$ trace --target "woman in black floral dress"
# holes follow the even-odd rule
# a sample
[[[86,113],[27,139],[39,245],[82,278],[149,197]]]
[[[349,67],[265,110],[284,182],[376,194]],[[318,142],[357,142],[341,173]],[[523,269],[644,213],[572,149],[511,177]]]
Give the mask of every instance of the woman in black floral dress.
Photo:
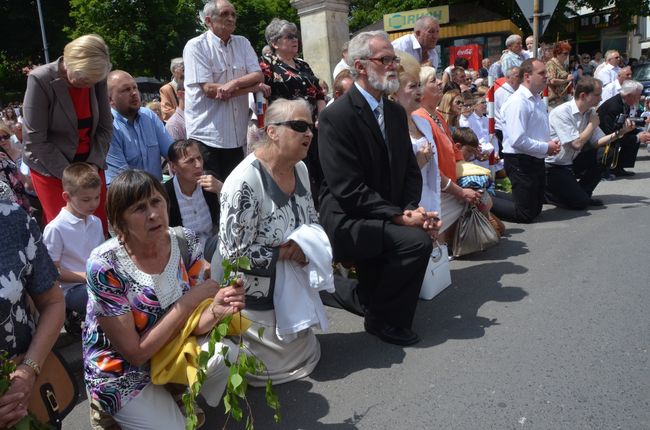
[[[303,60],[297,57],[299,46],[299,35],[296,25],[285,20],[274,18],[265,30],[265,38],[273,54],[261,56],[260,64],[264,77],[264,83],[270,87],[269,105],[278,98],[291,99],[303,98],[312,106],[312,119],[316,125],[318,114],[326,107],[325,97],[318,82],[319,78],[315,76],[309,65]],[[317,134],[315,134],[305,162],[309,170],[312,195],[317,205],[319,187],[323,178],[318,157]]]

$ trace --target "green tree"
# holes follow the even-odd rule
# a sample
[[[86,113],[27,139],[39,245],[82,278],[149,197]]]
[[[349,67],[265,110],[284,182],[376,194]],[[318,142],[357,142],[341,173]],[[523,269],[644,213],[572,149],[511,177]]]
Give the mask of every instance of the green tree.
[[[0,104],[20,100],[26,83],[26,78],[21,69],[29,64],[40,64],[45,62],[36,1],[32,0],[0,0],[0,14],[3,18],[3,24],[0,28],[0,40],[6,41],[0,47]],[[67,36],[62,31],[62,27],[70,23],[68,0],[48,0],[42,2],[44,21],[50,58],[51,62],[60,55],[67,40]]]
[[[199,33],[198,11],[203,5],[202,0],[70,0],[70,7],[74,26],[66,29],[71,38],[95,32],[104,38],[109,47],[114,69],[123,69],[135,76],[141,75],[169,78],[169,62],[172,58],[180,56],[187,40]]]
[[[258,54],[266,43],[264,33],[266,27],[274,17],[285,19],[299,26],[299,20],[296,9],[291,6],[288,0],[231,0],[237,12],[238,17],[236,33],[247,37]]]
[[[187,41],[205,30],[199,18],[199,13],[205,4],[204,0],[70,0],[70,15],[75,25],[66,29],[71,38],[92,32],[101,35],[106,41],[109,47],[114,68],[124,69],[133,75],[153,76],[164,79],[169,78],[169,62],[172,58],[180,56]],[[238,16],[238,20],[236,33],[246,36],[258,51],[264,46],[264,30],[268,22],[276,16],[297,22],[297,14],[289,4],[289,0],[233,0]]]

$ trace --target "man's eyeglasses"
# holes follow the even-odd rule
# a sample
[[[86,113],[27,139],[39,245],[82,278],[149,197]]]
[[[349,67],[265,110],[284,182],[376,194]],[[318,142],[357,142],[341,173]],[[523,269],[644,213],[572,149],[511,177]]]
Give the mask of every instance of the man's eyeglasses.
[[[383,56],[385,57],[373,58],[367,58],[367,60],[373,61],[380,62],[384,65],[387,66],[394,63],[395,64],[399,65],[401,60],[399,57],[395,56]]]
[[[309,129],[313,133],[315,129],[314,124],[301,120],[291,120],[269,124],[267,125],[286,126],[297,132],[304,133]]]
[[[453,102],[454,104],[458,105],[462,105],[464,104],[462,100],[457,100]]]
[[[282,36],[284,38],[288,40],[290,40],[299,39],[299,38],[298,34],[294,33],[290,33]]]
[[[0,141],[9,140],[11,136],[9,135],[0,135]]]

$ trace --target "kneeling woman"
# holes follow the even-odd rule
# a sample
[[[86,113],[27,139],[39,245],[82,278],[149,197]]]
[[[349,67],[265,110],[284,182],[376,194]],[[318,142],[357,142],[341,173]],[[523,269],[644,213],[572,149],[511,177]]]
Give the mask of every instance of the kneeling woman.
[[[126,170],[113,180],[107,198],[108,219],[117,236],[95,249],[88,262],[87,271],[89,304],[83,336],[85,379],[92,408],[97,412],[110,415],[124,429],[138,428],[185,429],[184,418],[172,396],[163,386],[151,384],[150,358],[180,332],[189,317],[204,299],[214,298],[214,302],[203,311],[193,334],[200,335],[207,333],[222,318],[242,309],[244,305],[244,287],[229,287],[221,289],[215,281],[202,279],[205,263],[195,234],[183,228],[183,238],[178,238],[168,224],[168,199],[162,186],[151,174],[138,170]],[[202,394],[209,405],[217,406],[225,387],[228,373],[222,356],[216,355],[209,364],[208,377],[203,386]],[[182,243],[187,243],[187,257],[183,256]],[[231,353],[236,353],[236,346],[229,344]]]
[[[266,136],[261,146],[240,163],[224,183],[221,198],[221,206],[219,254],[229,260],[243,255],[251,260],[251,274],[247,274],[247,309],[243,314],[252,321],[252,325],[244,335],[244,345],[267,365],[268,374],[275,385],[309,375],[320,359],[320,346],[308,322],[307,327],[285,338],[280,331],[281,321],[304,315],[305,306],[295,303],[295,297],[279,294],[278,289],[285,291],[286,284],[277,277],[288,265],[295,272],[308,263],[304,251],[295,241],[286,239],[303,225],[322,230],[316,223],[318,219],[310,192],[309,177],[306,166],[301,160],[305,158],[313,135],[312,116],[308,104],[303,100],[278,99],[268,109],[265,116]],[[264,385],[266,375],[252,376],[248,382],[254,386]],[[317,294],[310,304],[317,313],[321,303]],[[258,327],[265,327],[264,334],[260,340],[257,331]],[[213,259],[213,275],[217,268]],[[330,247],[325,237],[326,244],[320,249]]]

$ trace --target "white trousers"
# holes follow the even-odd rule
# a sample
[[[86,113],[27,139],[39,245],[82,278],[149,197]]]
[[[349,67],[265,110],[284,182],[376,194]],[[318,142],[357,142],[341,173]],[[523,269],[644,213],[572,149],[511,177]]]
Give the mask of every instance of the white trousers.
[[[139,394],[120,409],[113,417],[123,430],[185,430],[185,417],[170,393],[163,385],[155,385],[150,382]],[[201,393],[209,406],[216,407],[219,403],[227,382],[228,370],[219,351],[221,351],[223,344],[229,348],[228,357],[229,361],[235,361],[239,346],[226,339],[222,344],[217,343],[215,349],[217,353],[208,361],[208,369],[205,382],[202,386]],[[208,351],[208,336],[199,339],[203,350]]]

